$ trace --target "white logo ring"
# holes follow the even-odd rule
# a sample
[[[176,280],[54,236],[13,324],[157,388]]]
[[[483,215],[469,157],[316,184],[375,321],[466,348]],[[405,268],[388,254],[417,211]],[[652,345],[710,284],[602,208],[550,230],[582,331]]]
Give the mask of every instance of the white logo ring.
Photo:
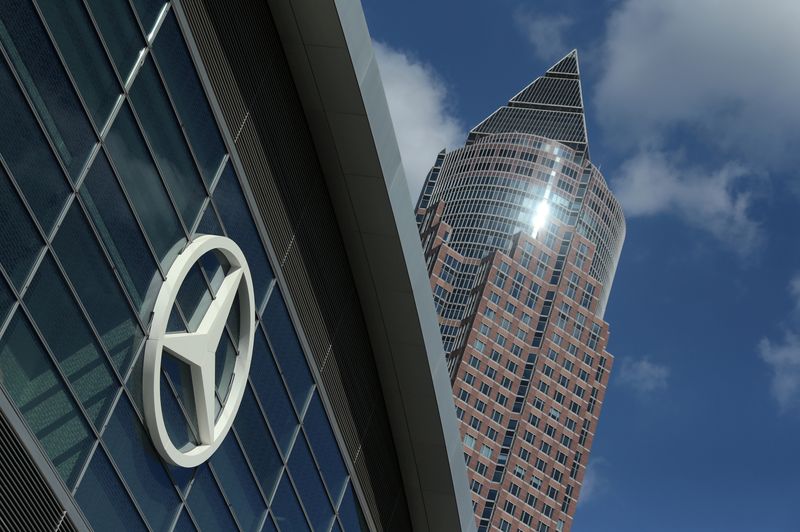
[[[245,391],[252,354],[255,329],[255,310],[253,282],[244,254],[232,240],[222,236],[202,235],[191,242],[172,264],[162,285],[155,303],[151,328],[145,347],[143,369],[144,407],[147,426],[154,445],[163,458],[173,464],[184,467],[194,467],[206,461],[221,444],[231,427]],[[191,269],[204,254],[214,251],[220,253],[231,265],[196,332],[167,333],[167,326],[178,292]],[[168,434],[161,406],[161,363],[164,350],[190,366],[199,443],[187,450],[177,449]],[[234,301],[237,295],[239,300],[239,317],[238,354],[235,359],[233,377],[227,399],[215,420],[215,361],[217,348]]]

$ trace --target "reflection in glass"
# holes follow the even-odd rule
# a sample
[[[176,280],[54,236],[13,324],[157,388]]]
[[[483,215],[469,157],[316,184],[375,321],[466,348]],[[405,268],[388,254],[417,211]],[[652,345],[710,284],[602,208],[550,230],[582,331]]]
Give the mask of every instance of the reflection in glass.
[[[106,143],[113,161],[136,211],[163,267],[167,269],[185,242],[185,237],[162,182],[155,167],[129,107],[125,104],[120,111],[108,135]]]
[[[130,98],[141,123],[162,175],[173,197],[187,227],[192,227],[206,195],[195,165],[152,60],[149,57],[139,71],[130,93]]]
[[[109,116],[111,110],[121,91],[108,59],[87,13],[81,2],[58,0],[39,0],[38,4],[62,55],[91,114],[98,129],[102,128]]]
[[[285,473],[281,480],[272,503],[271,508],[274,517],[279,529],[283,532],[291,532],[305,530],[310,530],[307,524],[299,503],[289,481],[288,477]]]
[[[298,407],[302,411],[310,392],[313,382],[307,363],[288,313],[283,297],[279,288],[275,287],[272,292],[266,308],[262,322],[266,329],[270,342],[295,403]]]
[[[235,430],[240,440],[257,479],[266,497],[270,498],[282,466],[282,462],[264,421],[250,386],[247,386],[241,405],[234,424]]]
[[[35,335],[31,326],[18,310],[0,340],[0,382],[8,393],[68,487],[74,487],[81,467],[86,459],[92,443],[92,437],[85,421],[43,347]]]
[[[75,495],[76,500],[93,528],[98,531],[109,530],[147,530],[119,480],[103,450],[99,447],[95,452]]]
[[[46,131],[71,178],[76,179],[96,138],[69,79],[31,2],[0,2],[0,39],[23,86]],[[4,107],[10,104],[4,101]]]
[[[262,243],[252,218],[249,214],[250,210],[245,200],[237,178],[230,164],[228,163],[213,194],[228,236],[236,242],[242,250],[248,262],[253,277],[256,307],[260,308],[265,296],[268,285],[273,278],[273,274]]]
[[[3,227],[0,233],[0,262],[11,280],[19,290],[22,286],[24,281],[28,274],[39,251],[42,247],[42,243],[33,223],[2,167],[0,165],[0,219]],[[0,105],[0,117],[3,115]],[[0,140],[0,148],[2,148],[2,140]]]
[[[256,530],[261,521],[266,510],[266,506],[259,493],[258,488],[249,470],[241,450],[233,437],[233,433],[229,433],[224,442],[212,457],[211,464],[229,503],[241,527],[245,530]]]
[[[298,493],[311,523],[315,530],[327,530],[333,518],[333,511],[307,444],[303,437],[298,437],[288,463],[288,467]]]
[[[112,373],[106,357],[95,340],[78,307],[68,290],[53,260],[48,253],[43,261],[26,294],[25,300],[34,321],[38,326],[46,342],[96,429],[100,429],[120,384]]]
[[[126,81],[138,57],[138,53],[144,46],[144,42],[128,2],[101,0],[86,0],[122,80]]]
[[[316,392],[311,401],[303,423],[310,444],[316,458],[329,491],[335,503],[339,500],[347,479],[348,473],[343,462],[341,454],[319,396]]]
[[[44,136],[5,63],[0,60],[0,92],[3,96],[3,103],[0,107],[0,130],[14,134],[0,134],[0,153],[42,227],[48,233],[68,194],[68,187],[62,171],[48,145]]]
[[[137,222],[126,201],[104,153],[100,151],[80,190],[80,196],[133,303],[137,308],[140,317],[144,322],[148,321],[162,278]]]
[[[282,451],[286,456],[298,426],[298,422],[277,368],[262,333],[258,330],[255,337],[250,374],[251,382],[266,413],[269,424]]]
[[[171,11],[164,20],[154,45],[154,53],[181,121],[198,162],[204,180],[209,187],[225,153],[225,149],[210,108],[174,15]]]
[[[235,530],[236,526],[229,511],[226,503],[206,464],[199,468],[187,499],[187,503],[198,524],[199,528],[203,530]]]
[[[73,203],[56,236],[53,245],[66,272],[82,303],[86,309],[114,364],[121,375],[125,375],[132,361],[143,335],[117,281],[112,272],[77,203]]]
[[[180,501],[174,488],[162,465],[160,458],[151,443],[150,437],[143,426],[127,398],[123,395],[120,399],[106,428],[103,437],[111,456],[151,526],[157,530],[166,530],[174,518]]]

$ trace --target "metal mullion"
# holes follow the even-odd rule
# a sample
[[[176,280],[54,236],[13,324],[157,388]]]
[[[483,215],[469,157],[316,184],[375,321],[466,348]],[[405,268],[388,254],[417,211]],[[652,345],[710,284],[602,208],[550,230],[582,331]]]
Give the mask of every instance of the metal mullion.
[[[259,397],[255,390],[255,387],[248,374],[248,382],[251,388],[251,391],[256,401],[256,404],[262,417],[268,432],[272,439],[274,445],[277,450],[283,464],[285,465],[288,460],[288,456],[296,438],[296,434],[292,434],[292,440],[289,446],[289,451],[286,451],[286,458],[282,455],[284,454],[269,422],[268,417]],[[298,425],[300,424],[298,420]]]
[[[287,460],[285,471],[285,474],[289,480],[290,484],[299,504],[308,524],[313,531],[314,529],[313,525],[305,508],[305,505],[300,495],[300,491],[296,487],[289,469]]]
[[[91,9],[86,0],[79,0],[83,5],[84,9],[88,16],[91,24],[105,53],[107,59],[118,81],[120,87],[126,86],[122,78],[112,57],[98,25]],[[37,2],[42,0],[36,0]]]
[[[184,232],[185,237],[189,242],[190,235],[186,223],[183,219],[183,214],[178,207],[172,192],[165,178],[162,170],[156,157],[146,133],[143,127],[133,104],[128,97],[129,103],[129,107],[142,139],[144,142],[149,155],[156,169],[158,175],[167,195],[169,201],[178,218],[179,223]],[[198,176],[200,179],[202,182],[202,177]],[[197,216],[199,216],[199,211]]]
[[[258,478],[250,460],[245,450],[241,440],[234,426],[232,424],[231,428],[234,438],[244,458],[246,464],[260,495],[265,504],[267,512],[270,507],[270,503],[269,499],[258,481]]]
[[[236,527],[241,531],[244,530],[232,508],[232,506],[222,486],[220,481],[215,472],[213,465],[210,459],[207,462],[208,469],[211,474],[212,478],[216,484],[219,491],[223,498],[227,507],[229,513],[232,517]]]
[[[307,435],[305,429],[305,425],[301,422],[301,431],[305,438],[314,464],[316,468],[324,490],[328,496],[331,506],[336,514],[341,498],[345,491],[344,488],[339,496],[339,500],[334,501],[333,497],[323,475],[313,448]],[[349,482],[349,471],[348,473],[346,482]],[[324,406],[323,411],[324,413]]]
[[[158,14],[154,23],[153,29],[147,35],[145,40],[146,40],[148,47],[152,47],[152,43],[153,43],[171,7],[171,1],[166,1],[160,12]]]

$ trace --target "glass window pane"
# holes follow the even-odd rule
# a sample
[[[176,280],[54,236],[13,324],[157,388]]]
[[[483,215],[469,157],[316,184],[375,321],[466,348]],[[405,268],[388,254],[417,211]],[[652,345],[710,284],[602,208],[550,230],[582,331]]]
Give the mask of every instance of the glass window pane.
[[[210,186],[225,153],[225,149],[210,107],[207,101],[199,79],[174,15],[170,12],[162,25],[154,45],[154,53],[190,143],[196,156],[205,182]]]
[[[96,33],[90,18],[81,2],[74,0],[39,0],[38,4],[61,53],[90,112],[98,129],[102,128],[106,122],[113,106],[121,91],[107,56]]]
[[[0,61],[0,92],[3,96],[3,103],[0,107],[0,130],[14,134],[0,134],[0,153],[42,227],[45,231],[49,231],[69,192],[66,180],[41,130],[22,95],[5,62]]]
[[[348,486],[345,492],[344,496],[340,505],[338,515],[343,528],[347,532],[365,532],[369,530],[353,490],[352,486]]]
[[[74,203],[59,229],[53,244],[55,250],[64,268],[95,327],[114,364],[121,375],[125,375],[141,342],[143,335],[132,311],[98,244],[76,202]]]
[[[280,290],[277,285],[273,290],[266,308],[262,322],[266,328],[269,340],[296,405],[302,410],[309,395],[313,382],[306,360],[297,337]]]
[[[80,196],[109,255],[133,303],[137,308],[141,319],[147,323],[157,294],[162,282],[162,277],[133,215],[104,153],[100,152],[97,156],[89,173],[80,190]]]
[[[251,364],[250,379],[267,416],[268,422],[283,453],[287,455],[292,440],[298,428],[298,421],[274,361],[262,333],[260,331],[255,334],[254,346]]]
[[[164,0],[133,0],[133,4],[136,10],[143,27],[144,27],[145,33],[149,34],[152,30],[159,13],[165,4]]]
[[[88,119],[35,10],[32,2],[0,2],[0,39],[28,95],[69,174],[73,179],[77,178],[89,152],[96,139]]]
[[[94,454],[85,474],[75,495],[76,500],[93,528],[98,531],[105,530],[147,530],[112,466],[102,449],[98,448]]]
[[[229,335],[223,334],[222,338],[218,346],[215,357],[215,372],[216,392],[220,401],[224,402],[230,389],[230,385],[232,380],[234,367],[237,355],[236,349],[233,344]]]
[[[151,146],[158,166],[169,188],[187,227],[192,227],[206,196],[205,191],[193,160],[153,62],[149,57],[139,72],[130,93],[130,98]]]
[[[14,285],[20,290],[32,266],[35,259],[42,247],[42,243],[34,224],[2,167],[0,165],[0,212],[2,212],[3,227],[0,233],[0,262]],[[14,135],[0,135],[1,138]],[[2,115],[2,106],[0,106],[0,115]]]
[[[241,527],[245,530],[257,530],[266,511],[266,505],[260,495],[256,484],[248,468],[244,457],[232,433],[229,433],[224,442],[212,457],[211,464],[230,505]]]
[[[289,481],[288,476],[284,474],[281,480],[271,505],[271,511],[279,529],[283,532],[292,532],[304,530],[310,530],[307,524],[299,503]]]
[[[246,257],[253,277],[256,306],[260,308],[266,293],[267,288],[273,277],[273,273],[268,261],[263,245],[252,218],[237,178],[229,162],[224,171],[214,193],[214,198],[221,218],[229,237],[237,243]]]
[[[119,382],[112,373],[106,356],[101,350],[50,255],[48,254],[41,264],[25,296],[25,301],[34,320],[85,410],[96,428],[100,429],[119,387]]]
[[[293,449],[288,465],[294,483],[310,521],[315,530],[328,530],[333,519],[333,511],[316,466],[313,461],[308,445],[303,437],[298,437]]]
[[[4,280],[0,279],[0,327],[5,321],[5,319],[11,306],[15,299],[11,291]]]
[[[129,107],[125,104],[120,111],[109,133],[106,141],[112,160],[115,165],[127,192],[163,267],[167,269],[186,241],[177,217]]]
[[[199,265],[195,264],[189,271],[183,283],[179,289],[178,294],[176,299],[184,316],[188,322],[188,331],[195,332],[206,313],[212,301],[212,297],[204,278]]]
[[[144,46],[143,39],[128,2],[101,0],[86,0],[89,6],[122,80],[126,81],[138,57],[138,53]]]
[[[0,341],[0,381],[13,400],[68,487],[74,486],[81,467],[87,458],[93,439],[86,422],[26,318],[18,310]]]
[[[268,516],[262,528],[262,532],[277,532],[277,530],[274,524],[273,524],[271,516]]]
[[[157,530],[167,529],[174,519],[180,502],[174,487],[162,465],[160,457],[152,445],[150,438],[127,398],[123,394],[118,403],[103,435],[111,456],[151,526]]]
[[[310,444],[316,458],[329,491],[334,501],[338,502],[348,477],[348,473],[344,464],[339,447],[336,441],[322,403],[316,392],[310,404],[303,423]]]
[[[250,387],[248,386],[243,397],[241,405],[234,424],[235,430],[240,440],[262,490],[267,497],[271,495],[282,466],[282,462],[277,450],[274,445]]]
[[[199,469],[187,499],[187,503],[200,529],[207,530],[235,530],[236,526],[219,489],[207,465],[203,465]]]

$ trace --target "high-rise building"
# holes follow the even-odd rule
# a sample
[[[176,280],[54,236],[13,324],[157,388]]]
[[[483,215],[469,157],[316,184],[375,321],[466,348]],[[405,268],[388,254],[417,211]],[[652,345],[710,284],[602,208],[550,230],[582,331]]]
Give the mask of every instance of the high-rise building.
[[[133,531],[294,531],[470,530],[474,524],[449,380],[412,208],[366,23],[358,0],[3,0],[0,4],[0,531]]]
[[[479,529],[558,531],[570,530],[613,360],[607,351],[608,325],[603,318],[625,233],[624,215],[598,168],[590,161],[577,52],[571,52],[470,131],[465,147],[439,154],[427,177],[417,205],[417,219],[448,362]]]

